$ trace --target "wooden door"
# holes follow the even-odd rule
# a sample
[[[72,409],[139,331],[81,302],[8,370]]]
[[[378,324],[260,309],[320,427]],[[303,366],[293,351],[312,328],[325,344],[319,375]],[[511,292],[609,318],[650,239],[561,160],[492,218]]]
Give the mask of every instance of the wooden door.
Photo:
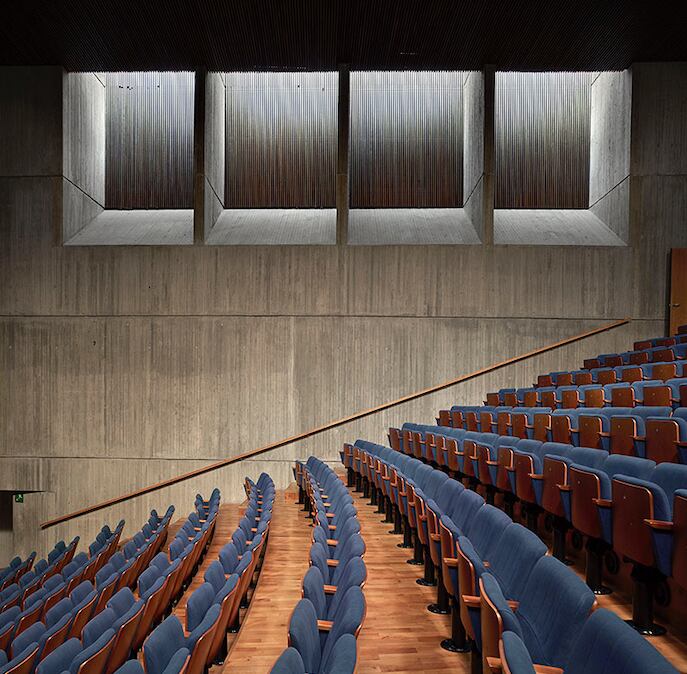
[[[673,248],[671,252],[671,275],[670,298],[670,336],[676,333],[679,326],[687,324],[687,248]]]

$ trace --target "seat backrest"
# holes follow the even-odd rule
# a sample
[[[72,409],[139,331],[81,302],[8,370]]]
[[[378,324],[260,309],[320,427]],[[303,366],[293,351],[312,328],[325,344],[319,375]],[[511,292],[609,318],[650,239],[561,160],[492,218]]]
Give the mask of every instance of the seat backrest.
[[[216,592],[212,584],[205,582],[192,593],[188,600],[186,608],[186,630],[193,631],[200,625],[208,610],[213,604]],[[224,586],[224,577],[222,584]]]
[[[596,609],[585,623],[573,648],[565,667],[565,674],[616,674],[620,672],[624,674],[677,674],[677,670],[642,636],[612,612],[605,609]]]
[[[327,636],[321,656],[322,662],[328,662],[332,650],[338,639],[345,634],[349,634],[356,636],[361,626],[365,616],[366,608],[366,604],[363,593],[360,587],[355,586],[348,588],[337,610],[336,618],[333,622],[331,630]]]
[[[561,562],[552,556],[543,556],[535,564],[523,591],[517,613],[523,633],[523,639],[534,661],[560,667],[565,667],[575,642],[595,603],[595,595],[584,582]]]
[[[239,562],[239,554],[233,542],[229,541],[219,552],[219,560],[224,569],[224,573],[233,573],[236,566]]]
[[[656,464],[651,460],[628,456],[610,454],[603,464],[601,470],[611,477],[617,474],[622,474],[644,480],[648,480],[650,477]]]
[[[224,584],[225,580],[225,574],[223,566],[218,560],[214,560],[205,571],[204,576],[205,583],[209,583],[213,588],[215,593],[219,591]]]
[[[270,671],[270,674],[306,674],[305,666],[301,657],[296,649],[292,647],[287,647],[277,660]]]
[[[475,492],[466,488],[452,504],[453,508],[450,512],[446,513],[457,526],[468,536],[476,513],[485,503],[483,498]]]
[[[173,615],[165,619],[150,635],[146,640],[143,647],[144,653],[145,669],[147,674],[162,674],[172,657],[177,651],[185,646],[185,640],[183,628],[177,617]]]
[[[519,595],[524,587],[536,562],[547,553],[547,547],[536,534],[517,523],[511,523],[503,532],[498,546],[494,549],[490,563],[490,572],[494,574],[504,591],[510,598],[519,599]]]
[[[290,646],[294,647],[301,656],[306,672],[318,672],[322,655],[317,624],[317,616],[315,608],[308,599],[301,599],[296,606],[290,618],[288,634]]]
[[[112,627],[112,625],[118,617],[112,609],[107,608],[99,613],[88,622],[83,629],[82,634],[82,641],[84,648],[89,647],[99,639],[102,634]]]
[[[320,669],[320,674],[353,674],[355,668],[357,657],[357,645],[356,638],[350,634],[342,634],[336,641],[334,645],[328,654],[327,658],[322,661]]]
[[[470,540],[474,548],[481,556],[485,560],[489,560],[493,549],[498,543],[502,534],[505,530],[512,522],[511,518],[503,511],[489,504],[486,504],[476,510],[470,530]]]
[[[609,456],[609,453],[604,450],[585,447],[572,447],[568,456],[572,463],[596,469],[600,469],[601,467]]]
[[[65,671],[68,671],[71,663],[74,659],[82,650],[82,644],[77,638],[71,638],[47,655],[39,664],[36,670],[36,674],[60,674]]]

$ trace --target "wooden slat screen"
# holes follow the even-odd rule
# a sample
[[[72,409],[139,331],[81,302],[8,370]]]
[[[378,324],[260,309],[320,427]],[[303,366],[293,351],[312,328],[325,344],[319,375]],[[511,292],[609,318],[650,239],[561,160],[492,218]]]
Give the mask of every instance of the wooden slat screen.
[[[589,170],[592,73],[542,73],[498,72],[496,76],[495,109],[495,208],[587,208],[589,199]]]
[[[117,72],[106,74],[106,170],[105,207],[113,209],[176,209],[193,208],[193,141],[194,73],[146,72]]]

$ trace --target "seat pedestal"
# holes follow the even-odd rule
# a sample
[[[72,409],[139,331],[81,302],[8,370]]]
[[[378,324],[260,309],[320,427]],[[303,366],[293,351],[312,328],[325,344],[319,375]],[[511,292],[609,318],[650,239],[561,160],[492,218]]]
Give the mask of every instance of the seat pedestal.
[[[464,627],[461,621],[459,608],[455,598],[451,598],[451,637],[447,639],[442,640],[440,644],[443,649],[451,652],[464,653],[470,650]]]
[[[631,620],[625,621],[640,633],[646,636],[659,636],[667,633],[665,628],[653,622],[653,612],[654,590],[657,583],[662,579],[662,575],[655,569],[635,564],[631,574],[634,585],[633,590],[633,616]]]
[[[428,549],[424,549],[424,574],[423,578],[416,579],[417,584],[425,586],[433,586],[436,584],[435,573],[435,568]]]
[[[566,520],[556,515],[553,520],[553,556],[560,561],[567,565],[573,564],[572,562],[566,558],[566,539],[569,526]]]
[[[393,504],[392,510],[393,512],[393,520],[394,526],[393,530],[388,533],[398,535],[403,533],[402,528],[401,521],[401,514],[399,509],[397,505]]]
[[[424,561],[423,547],[416,532],[412,532],[414,554],[413,558],[407,561],[408,564],[413,565],[422,565]]]
[[[604,595],[612,593],[610,589],[602,584],[603,576],[603,556],[609,547],[604,541],[590,537],[587,541],[586,546],[586,582],[589,588],[597,595]]]
[[[437,573],[437,602],[427,606],[427,610],[432,613],[446,615],[450,612],[449,601],[449,596],[444,585],[442,573]]]
[[[513,494],[506,492],[504,496],[503,508],[505,513],[512,519],[514,519],[514,510],[515,498]]]
[[[412,533],[407,518],[403,517],[402,519],[403,529],[403,542],[396,545],[401,548],[409,548],[413,547],[412,542]]]

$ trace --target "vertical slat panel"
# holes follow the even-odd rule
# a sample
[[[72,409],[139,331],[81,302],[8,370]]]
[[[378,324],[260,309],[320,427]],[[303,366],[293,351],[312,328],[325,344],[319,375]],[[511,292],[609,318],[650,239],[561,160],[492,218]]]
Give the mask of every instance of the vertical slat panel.
[[[193,141],[194,73],[127,72],[106,74],[106,207],[116,209],[144,209],[193,208]]]
[[[227,74],[227,150],[225,207],[230,208],[333,208],[335,204],[335,183],[337,148],[337,73],[231,73]]]
[[[495,112],[495,208],[587,208],[589,204],[589,168],[591,100],[591,73],[496,73]]]
[[[435,207],[461,207],[463,187],[462,166],[463,141],[462,78],[459,72],[357,72],[351,74],[351,208]]]

